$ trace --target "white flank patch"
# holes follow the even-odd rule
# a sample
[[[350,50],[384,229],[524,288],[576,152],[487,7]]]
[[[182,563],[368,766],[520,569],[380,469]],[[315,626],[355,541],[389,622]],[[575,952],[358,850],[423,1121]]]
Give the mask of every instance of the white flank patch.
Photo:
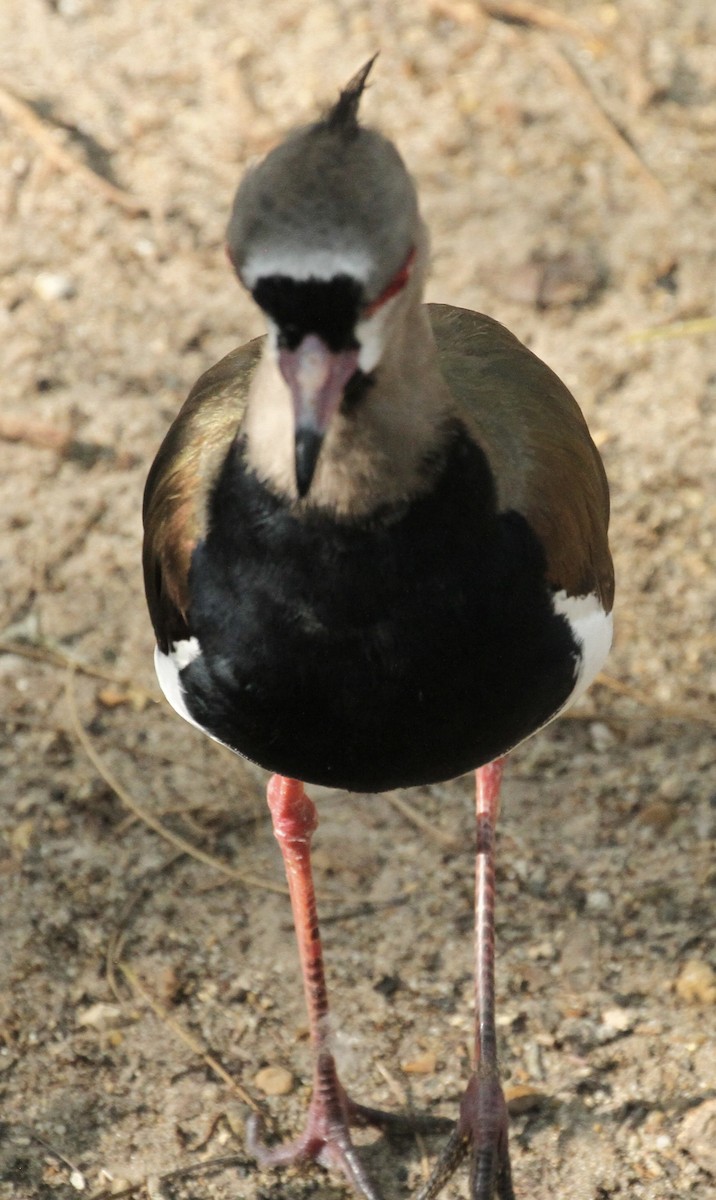
[[[191,715],[187,707],[179,673],[202,653],[197,639],[193,637],[173,644],[170,654],[164,654],[158,646],[155,647],[154,657],[155,669],[158,681],[164,696],[177,713],[194,726],[206,732]]]
[[[553,596],[553,605],[555,613],[566,618],[579,648],[580,656],[574,689],[560,711],[570,706],[585,692],[600,670],[606,660],[611,646],[613,630],[612,614],[605,612],[597,596],[593,594],[576,597],[569,595],[563,590]]]
[[[347,275],[359,282],[365,284],[373,268],[372,258],[362,250],[346,248],[321,248],[280,246],[255,251],[241,267],[241,278],[247,288],[251,291],[260,278],[278,275],[300,282],[309,280],[328,281],[339,275]]]
[[[174,643],[172,647],[171,655],[176,664],[178,670],[181,671],[198,657],[201,655],[201,648],[197,638],[193,637]]]

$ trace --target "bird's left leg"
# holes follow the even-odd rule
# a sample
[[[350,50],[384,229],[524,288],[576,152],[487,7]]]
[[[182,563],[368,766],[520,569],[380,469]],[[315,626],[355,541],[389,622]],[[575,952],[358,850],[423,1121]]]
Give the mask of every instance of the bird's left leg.
[[[313,1091],[305,1130],[295,1141],[275,1147],[267,1147],[261,1140],[261,1124],[253,1118],[249,1125],[248,1148],[262,1165],[277,1166],[310,1160],[341,1170],[363,1200],[378,1200],[378,1195],[360,1163],[350,1136],[350,1124],[385,1123],[389,1116],[356,1104],[350,1100],[340,1082],[330,1044],[328,1023],[329,1009],[310,858],[310,842],[318,822],[315,807],[299,781],[275,775],[269,781],[267,797],[274,829],[284,860],[300,957],[314,1060]]]
[[[508,1115],[498,1070],[495,1018],[494,962],[495,956],[494,917],[495,891],[495,830],[499,807],[499,795],[504,759],[499,759],[478,769],[476,773],[476,815],[477,835],[475,900],[476,1008],[475,1067],[462,1100],[457,1124],[430,1177],[414,1200],[434,1200],[465,1157],[470,1154],[470,1200],[514,1200],[508,1144]]]

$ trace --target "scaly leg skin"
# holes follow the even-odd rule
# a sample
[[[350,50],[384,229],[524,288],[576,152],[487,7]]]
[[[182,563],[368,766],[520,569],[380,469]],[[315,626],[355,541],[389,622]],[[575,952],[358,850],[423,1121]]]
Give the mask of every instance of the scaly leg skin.
[[[324,1166],[341,1170],[358,1194],[366,1200],[379,1200],[378,1194],[367,1177],[351,1141],[349,1126],[373,1124],[388,1130],[404,1128],[416,1122],[356,1104],[346,1094],[338,1078],[335,1062],[329,1043],[327,994],[310,859],[310,841],[318,823],[315,807],[300,782],[275,775],[269,782],[267,796],[275,835],[282,851],[289,889],[301,964],[314,1058],[313,1090],[306,1128],[295,1141],[275,1147],[267,1147],[261,1140],[261,1124],[255,1117],[249,1122],[247,1144],[248,1151],[264,1166],[277,1166],[313,1160]]]
[[[475,912],[476,962],[476,1016],[475,1067],[462,1100],[457,1125],[425,1185],[421,1189],[414,1200],[434,1200],[469,1152],[470,1156],[470,1200],[514,1200],[508,1144],[508,1115],[498,1070],[495,1019],[494,961],[495,955],[494,920],[495,882],[494,843],[504,759],[498,759],[476,771],[476,812],[477,834]]]

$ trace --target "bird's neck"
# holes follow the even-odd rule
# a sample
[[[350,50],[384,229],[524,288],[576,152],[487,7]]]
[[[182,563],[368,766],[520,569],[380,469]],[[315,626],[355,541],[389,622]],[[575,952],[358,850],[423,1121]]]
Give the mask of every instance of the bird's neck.
[[[408,501],[428,489],[449,435],[452,399],[438,367],[434,340],[427,313],[421,301],[406,308],[393,330],[371,383],[356,402],[343,405],[327,431],[309,496],[300,504],[333,512],[344,518],[363,518],[378,510]],[[290,394],[279,370],[272,347],[267,344],[251,385],[244,428],[247,462],[260,478],[276,493],[296,503],[293,411]]]

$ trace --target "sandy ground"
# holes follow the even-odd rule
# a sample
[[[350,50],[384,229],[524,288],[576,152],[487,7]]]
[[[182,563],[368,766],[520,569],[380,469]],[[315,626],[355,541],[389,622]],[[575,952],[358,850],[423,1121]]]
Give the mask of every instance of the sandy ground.
[[[621,4],[551,0],[564,28],[545,31],[486,18],[470,0],[391,2],[259,0],[5,0],[0,9],[0,82],[40,116],[45,145],[5,98],[0,116],[0,279],[2,587],[0,889],[0,1197],[7,1200],[123,1195],[169,1200],[345,1200],[347,1189],[321,1171],[260,1173],[242,1147],[249,1100],[262,1105],[284,1134],[299,1130],[309,1094],[306,1031],[287,901],[258,776],[183,724],[157,700],[139,570],[141,490],[163,431],[198,373],[261,326],[223,261],[223,226],[241,167],[297,121],[311,118],[376,48],[382,48],[364,113],[397,140],[418,182],[435,249],[430,297],[483,309],[507,323],[563,376],[580,400],[605,456],[613,492],[613,542],[619,582],[617,641],[608,674],[577,712],[515,752],[507,780],[500,840],[498,997],[502,1060],[511,1101],[514,1175],[520,1200],[677,1200],[716,1197],[715,717],[716,117],[716,20],[712,0],[625,0]],[[357,1099],[453,1116],[466,1075],[471,1037],[471,785],[468,779],[403,796],[432,827],[423,831],[382,797],[321,796],[317,867],[342,1070]],[[413,1195],[441,1140],[368,1140],[364,1157],[386,1200]],[[167,829],[252,879],[241,882],[182,852],[131,811],[117,788]],[[133,215],[81,174],[52,165],[53,145],[131,194],[146,211]],[[102,777],[76,734],[79,721],[117,786]],[[77,715],[67,697],[67,657],[82,664],[72,683]],[[267,1097],[263,1067],[282,1068]],[[463,1174],[444,1193],[467,1196]],[[598,125],[589,95],[610,118]]]

